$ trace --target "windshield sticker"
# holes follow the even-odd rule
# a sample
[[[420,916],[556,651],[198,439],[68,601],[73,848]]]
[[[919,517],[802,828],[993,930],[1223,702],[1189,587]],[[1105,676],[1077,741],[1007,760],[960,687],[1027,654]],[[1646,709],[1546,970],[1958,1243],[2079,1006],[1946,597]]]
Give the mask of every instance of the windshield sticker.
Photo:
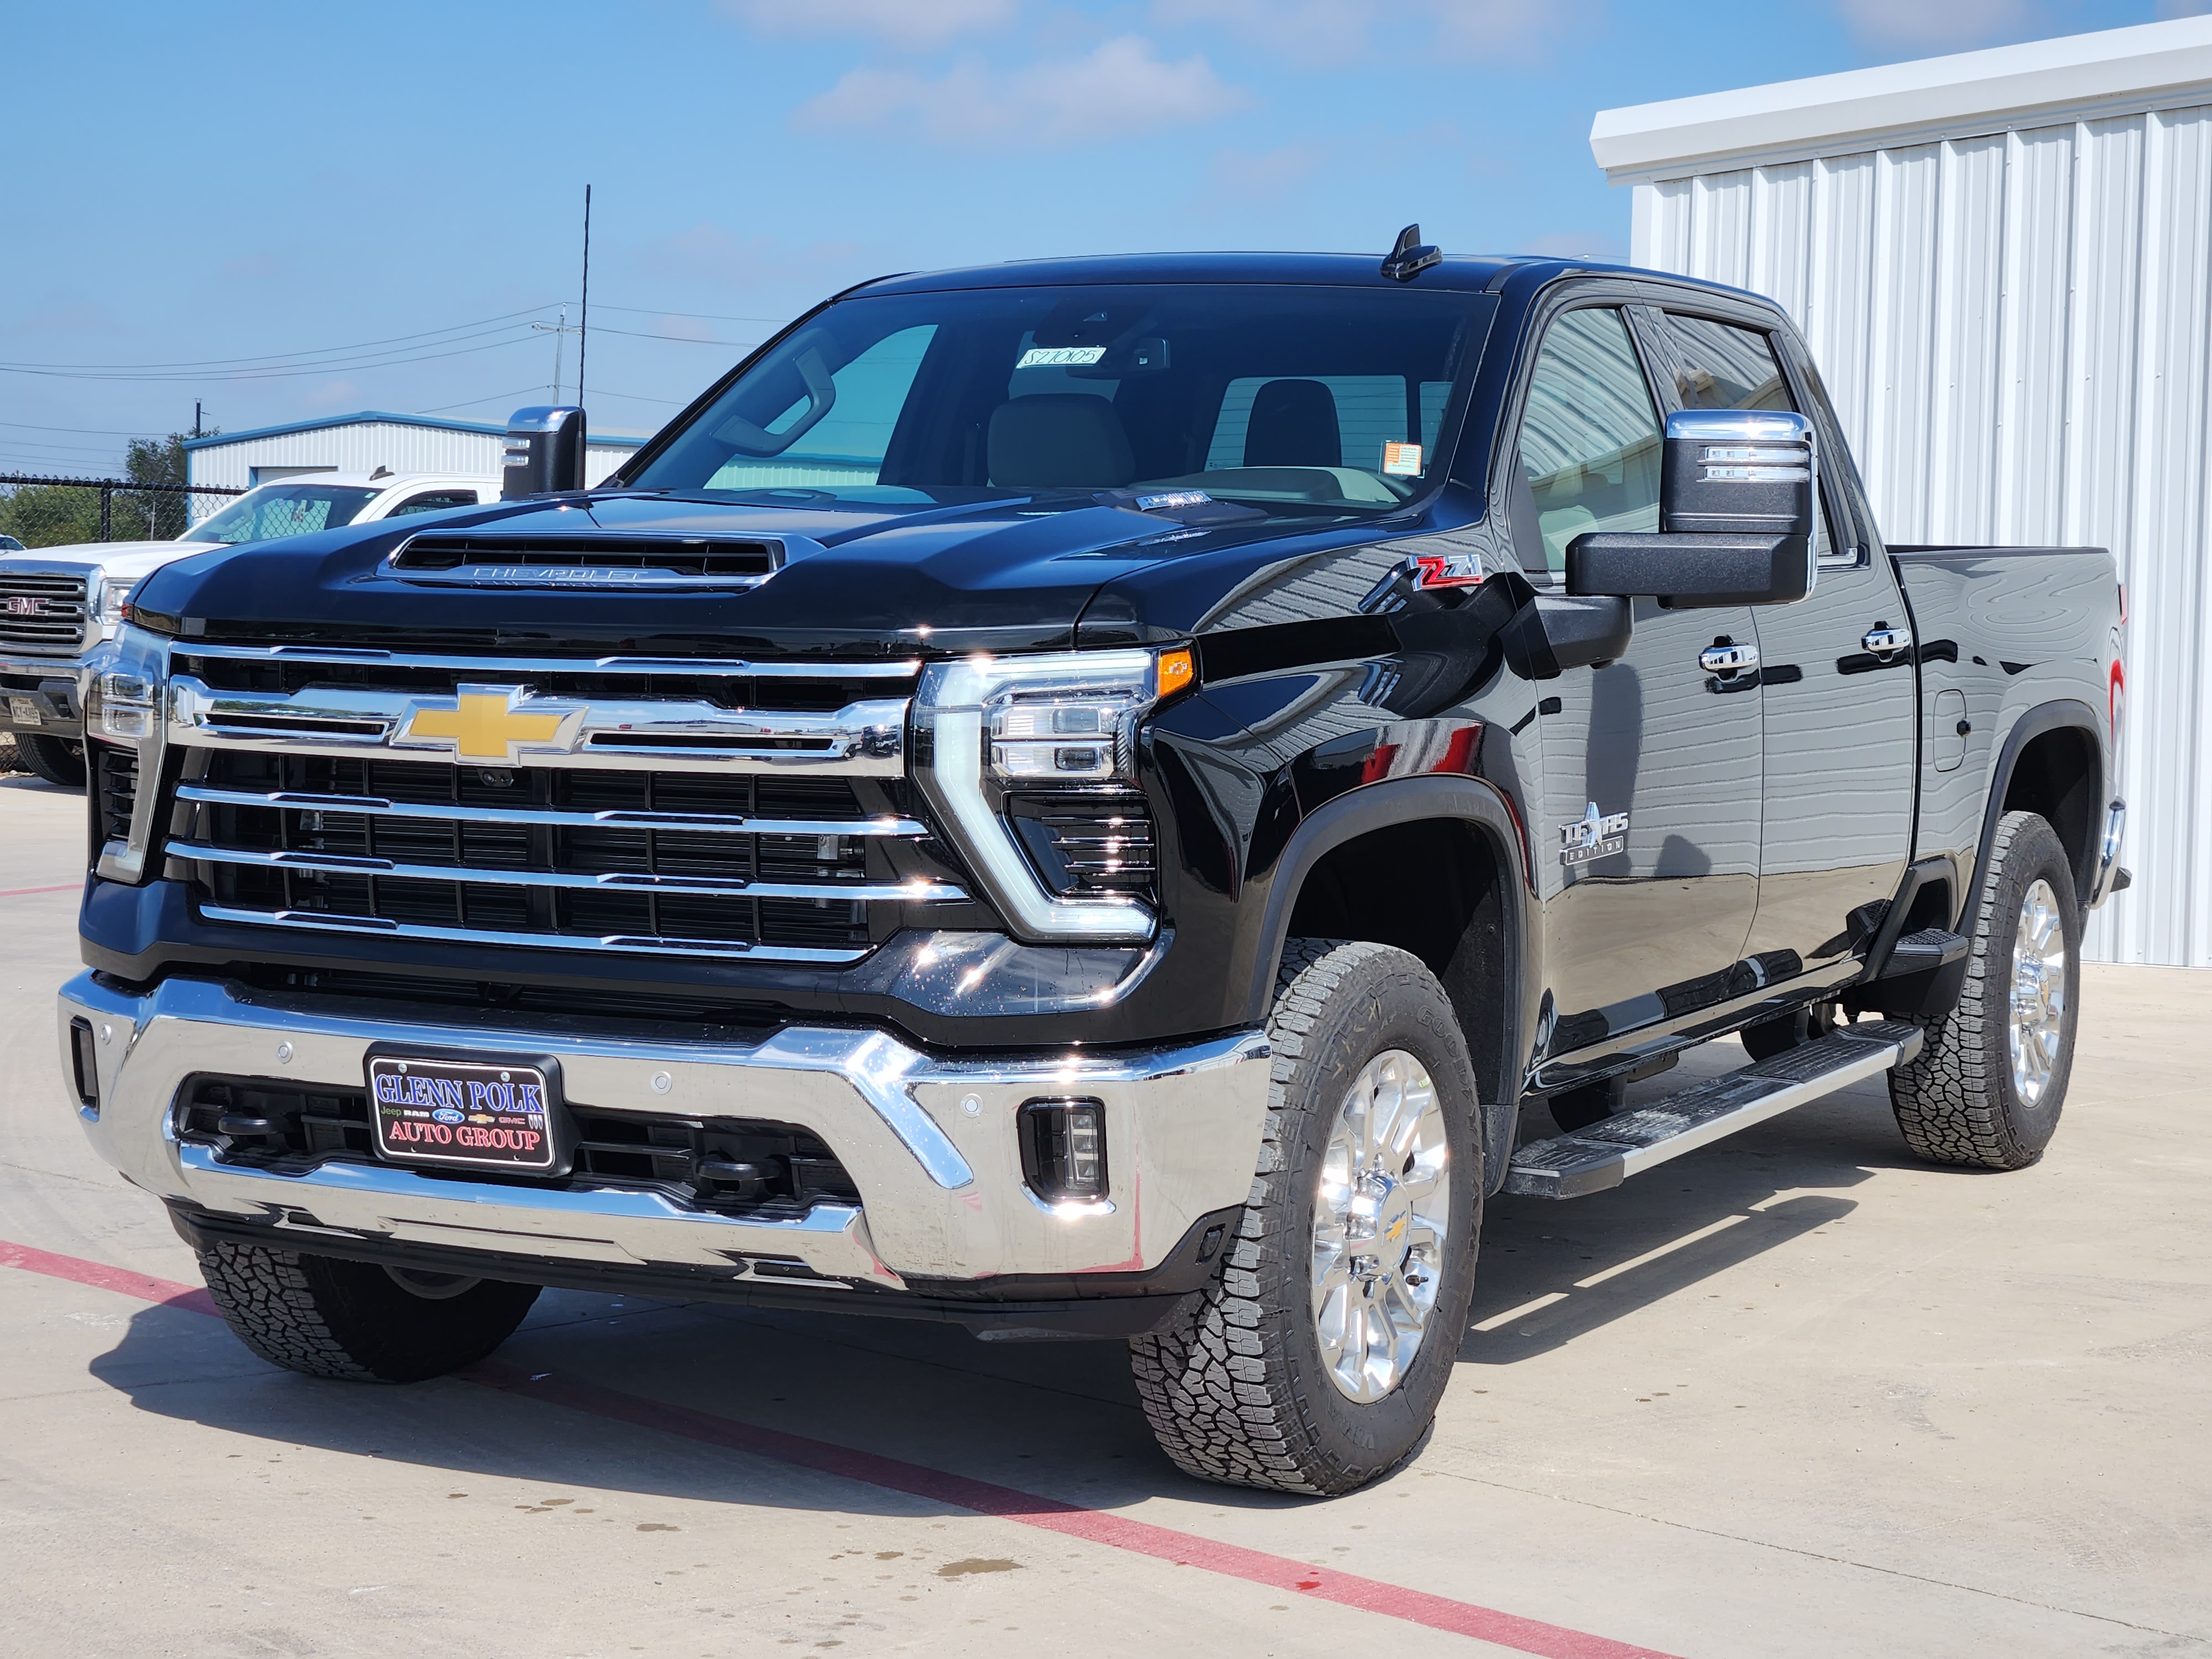
[[[1388,476],[1418,477],[1422,470],[1422,446],[1412,443],[1386,441],[1383,446],[1382,471]]]
[[[1071,347],[1053,348],[1033,347],[1024,351],[1016,366],[1017,370],[1043,367],[1080,367],[1095,365],[1104,356],[1105,346]]]

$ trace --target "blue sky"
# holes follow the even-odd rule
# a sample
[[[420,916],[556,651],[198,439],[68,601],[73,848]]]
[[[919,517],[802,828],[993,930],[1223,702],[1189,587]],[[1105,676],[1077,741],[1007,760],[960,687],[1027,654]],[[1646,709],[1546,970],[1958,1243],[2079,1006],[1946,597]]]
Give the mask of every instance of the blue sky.
[[[1411,219],[1448,251],[1626,253],[1629,198],[1605,184],[1586,143],[1597,109],[2207,9],[2212,0],[1778,0],[1765,9],[1582,0],[643,0],[623,3],[153,4],[10,7],[0,136],[0,471],[106,471],[130,434],[190,427],[195,398],[228,430],[373,407],[489,420],[551,394],[557,302],[576,299],[581,186],[595,186],[588,399],[595,429],[650,431],[764,331],[830,290],[884,272],[1040,255],[1210,246],[1380,250]]]

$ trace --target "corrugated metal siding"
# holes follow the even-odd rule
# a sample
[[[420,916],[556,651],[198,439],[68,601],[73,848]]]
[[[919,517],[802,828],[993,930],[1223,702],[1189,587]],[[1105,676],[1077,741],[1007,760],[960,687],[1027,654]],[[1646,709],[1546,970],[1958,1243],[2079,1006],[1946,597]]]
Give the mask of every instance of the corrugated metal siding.
[[[399,473],[450,473],[497,477],[501,467],[502,439],[497,434],[383,422],[364,422],[258,437],[242,434],[238,442],[207,444],[190,451],[191,483],[243,489],[251,485],[255,467],[322,466],[343,471],[370,471],[381,465]],[[633,452],[633,445],[612,446],[586,441],[586,485],[599,483]]]
[[[1777,299],[1803,328],[1858,459],[1886,537],[1899,542],[2087,543],[2111,546],[2130,588],[2129,704],[2118,769],[2131,816],[2127,856],[2136,885],[2094,919],[2087,947],[2101,959],[2212,967],[2212,584],[2205,574],[2212,525],[2212,104],[2025,128],[1638,184],[1632,221],[1634,263],[1751,288]]]

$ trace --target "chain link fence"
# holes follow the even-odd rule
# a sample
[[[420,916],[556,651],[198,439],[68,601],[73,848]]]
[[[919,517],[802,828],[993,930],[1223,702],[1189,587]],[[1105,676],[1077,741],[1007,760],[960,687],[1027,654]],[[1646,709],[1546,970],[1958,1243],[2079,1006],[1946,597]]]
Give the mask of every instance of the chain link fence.
[[[27,550],[88,543],[173,540],[244,491],[232,489],[139,483],[126,479],[92,479],[0,474],[0,537],[11,538]]]

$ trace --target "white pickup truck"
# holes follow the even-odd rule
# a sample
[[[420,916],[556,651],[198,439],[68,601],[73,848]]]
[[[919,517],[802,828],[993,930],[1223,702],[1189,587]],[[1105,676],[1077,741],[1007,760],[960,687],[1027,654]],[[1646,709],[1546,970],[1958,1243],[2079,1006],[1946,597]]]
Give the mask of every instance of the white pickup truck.
[[[373,473],[326,473],[258,485],[173,541],[82,544],[28,550],[0,549],[0,733],[12,733],[21,757],[33,773],[52,783],[76,788],[85,782],[80,672],[86,652],[117,630],[124,602],[139,580],[156,568],[221,544],[234,545],[389,518],[489,504],[501,498],[498,476],[399,474],[380,467]]]

